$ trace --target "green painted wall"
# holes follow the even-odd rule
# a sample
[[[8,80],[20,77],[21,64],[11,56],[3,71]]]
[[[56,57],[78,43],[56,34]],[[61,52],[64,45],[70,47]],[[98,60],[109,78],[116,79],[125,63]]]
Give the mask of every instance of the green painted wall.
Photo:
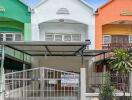
[[[22,3],[18,0],[0,0],[0,32],[19,32],[23,33],[24,40],[29,41],[31,40],[31,15],[29,11],[28,12],[28,7]]]
[[[0,9],[1,7],[5,9],[5,12],[0,12],[0,16],[3,17],[9,18],[19,21],[23,23],[30,23],[31,21],[31,16],[29,12],[28,11],[28,7],[22,3],[18,0],[0,0]]]
[[[24,34],[25,32],[24,37],[25,41],[30,41],[31,39],[31,24],[29,23],[25,23],[24,26]]]
[[[23,32],[24,27],[23,23],[22,23],[15,21],[0,21],[0,33],[1,31],[4,32],[11,32],[9,31],[13,32],[16,31]]]

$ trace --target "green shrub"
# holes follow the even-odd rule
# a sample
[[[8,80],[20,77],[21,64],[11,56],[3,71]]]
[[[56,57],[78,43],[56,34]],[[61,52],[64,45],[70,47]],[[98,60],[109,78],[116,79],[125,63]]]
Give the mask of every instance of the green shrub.
[[[110,79],[109,75],[108,74],[105,80],[105,82],[100,88],[99,100],[114,100],[114,93],[113,95],[114,91],[114,87],[113,87],[111,82]]]

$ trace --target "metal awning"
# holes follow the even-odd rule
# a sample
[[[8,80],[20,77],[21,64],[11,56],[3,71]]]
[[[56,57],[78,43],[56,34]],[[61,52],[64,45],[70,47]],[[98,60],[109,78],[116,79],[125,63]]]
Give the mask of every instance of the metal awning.
[[[83,56],[88,56],[93,57],[101,55],[112,52],[109,50],[85,50],[83,54],[85,55]]]
[[[33,41],[35,42],[2,42],[0,43],[1,45],[5,45],[7,47],[15,49],[19,51],[27,54],[33,56],[45,56],[43,55],[50,56],[75,56],[80,54],[81,56],[81,52],[83,52],[86,48],[87,45],[90,45],[90,41],[82,42],[39,42]]]

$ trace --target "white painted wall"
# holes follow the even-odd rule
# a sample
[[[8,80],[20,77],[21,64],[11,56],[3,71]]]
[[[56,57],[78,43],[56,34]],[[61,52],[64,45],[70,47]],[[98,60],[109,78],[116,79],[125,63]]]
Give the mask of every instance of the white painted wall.
[[[81,62],[81,58],[79,57],[45,57],[47,58],[43,57],[34,57],[34,59],[32,59],[32,63],[34,66],[32,67],[43,67],[44,66],[50,68],[61,70],[67,71],[80,72],[80,68],[82,64]],[[34,64],[37,62],[38,62],[38,65]]]
[[[87,27],[88,31],[87,29],[88,34],[86,38],[87,40],[87,38],[91,40],[92,44],[90,47],[90,49],[94,49],[95,45],[94,47],[95,42],[94,44],[95,38],[95,16],[93,14],[94,10],[89,7],[84,4],[79,0],[47,0],[46,2],[40,5],[36,8],[35,9],[35,13],[32,13],[31,19],[32,21],[32,40],[35,41],[39,41],[39,30],[40,30],[38,26],[41,23],[46,22],[51,20],[55,20],[64,19],[71,20],[81,23],[85,24],[89,27]],[[57,12],[60,8],[67,8],[69,12],[69,14],[56,14]]]
[[[87,25],[81,24],[74,24],[70,23],[72,24],[68,23],[44,23],[40,24],[40,34],[39,38],[40,40],[44,40],[45,36],[45,33],[57,33],[62,34],[60,33],[65,34],[65,33],[68,34],[81,34],[83,42],[84,40],[85,42],[85,39],[87,31],[86,32],[87,28]]]

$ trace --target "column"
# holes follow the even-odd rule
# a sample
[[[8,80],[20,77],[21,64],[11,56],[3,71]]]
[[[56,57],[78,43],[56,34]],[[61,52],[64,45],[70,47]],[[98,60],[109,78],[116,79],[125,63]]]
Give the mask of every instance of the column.
[[[39,24],[32,24],[32,41],[39,41]]]
[[[5,94],[5,81],[4,68],[4,64],[5,54],[4,49],[4,45],[2,45],[0,49],[1,49],[2,53],[1,51],[2,55],[1,58],[0,62],[1,60],[0,73],[0,100],[4,100]]]
[[[24,23],[24,41],[31,41],[31,24],[29,23]]]
[[[86,100],[86,95],[85,97],[86,89],[86,68],[81,68],[81,72],[80,70],[81,74],[80,73],[81,80],[80,78],[81,83],[80,81],[81,87],[81,95],[80,100]]]
[[[130,72],[130,79],[129,80],[130,86],[129,89],[131,90],[129,90],[132,96],[132,72]]]

